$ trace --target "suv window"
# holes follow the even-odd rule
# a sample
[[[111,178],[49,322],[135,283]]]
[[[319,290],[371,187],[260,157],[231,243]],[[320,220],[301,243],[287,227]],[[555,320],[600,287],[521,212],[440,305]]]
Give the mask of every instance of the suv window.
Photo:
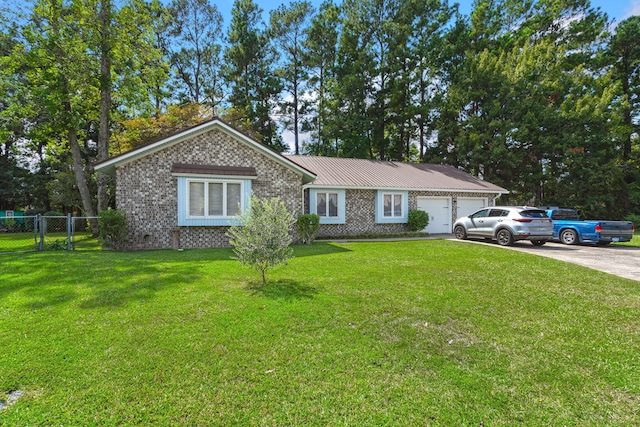
[[[489,209],[484,209],[480,211],[479,211],[474,214],[471,215],[472,218],[480,218],[488,216]]]
[[[508,216],[509,212],[508,210],[498,209],[491,209],[489,215],[491,217],[495,217]]]
[[[545,211],[543,210],[525,210],[520,212],[520,216],[527,218],[548,218]]]

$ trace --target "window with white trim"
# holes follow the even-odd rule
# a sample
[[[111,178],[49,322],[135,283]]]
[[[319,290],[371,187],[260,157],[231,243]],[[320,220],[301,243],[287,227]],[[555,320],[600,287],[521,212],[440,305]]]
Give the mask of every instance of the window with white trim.
[[[376,194],[375,215],[375,219],[376,223],[398,224],[403,223],[407,223],[408,219],[408,212],[409,208],[408,203],[409,195],[408,191],[400,191],[378,190]]]
[[[318,216],[323,217],[329,218],[333,217],[335,218],[339,216],[338,209],[338,193],[334,192],[316,192],[316,212]]]
[[[403,205],[403,200],[404,194],[400,193],[383,193],[383,218],[400,218],[404,217]]]
[[[320,224],[344,224],[346,219],[345,198],[345,189],[310,188],[309,213],[316,214],[320,217]]]
[[[197,180],[193,179],[187,181],[187,212],[188,218],[223,218],[236,217],[240,215],[244,209],[243,186],[243,181],[221,180]]]

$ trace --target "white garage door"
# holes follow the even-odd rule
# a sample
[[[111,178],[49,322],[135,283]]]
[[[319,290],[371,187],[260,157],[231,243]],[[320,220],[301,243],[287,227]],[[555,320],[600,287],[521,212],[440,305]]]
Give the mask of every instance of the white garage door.
[[[473,213],[478,210],[483,208],[487,206],[487,198],[457,198],[457,218],[467,216]]]
[[[450,198],[430,197],[419,197],[417,200],[417,208],[428,213],[429,217],[429,225],[423,230],[432,234],[443,233],[451,233],[451,202]]]

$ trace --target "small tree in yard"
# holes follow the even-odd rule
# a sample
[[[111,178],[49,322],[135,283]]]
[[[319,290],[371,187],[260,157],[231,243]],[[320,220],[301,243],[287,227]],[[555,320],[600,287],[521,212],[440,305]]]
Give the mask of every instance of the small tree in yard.
[[[234,247],[234,251],[240,263],[260,271],[262,275],[262,284],[266,284],[265,272],[268,268],[287,263],[293,252],[289,246],[292,242],[290,231],[294,221],[293,215],[287,210],[285,204],[279,198],[263,199],[252,197],[250,203],[250,208],[243,213],[240,219],[240,225],[232,226],[227,233],[230,239],[230,244]]]

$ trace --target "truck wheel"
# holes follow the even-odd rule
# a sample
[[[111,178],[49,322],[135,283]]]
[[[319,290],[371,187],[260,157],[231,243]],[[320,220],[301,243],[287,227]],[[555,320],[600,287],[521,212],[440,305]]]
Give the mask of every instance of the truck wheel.
[[[454,234],[457,239],[461,240],[465,240],[467,237],[466,231],[464,227],[462,226],[456,226],[454,230]]]
[[[509,246],[513,244],[513,236],[509,230],[505,229],[500,229],[502,230],[499,230],[496,236],[497,241],[499,245],[504,246]]]
[[[568,229],[567,230],[563,230],[560,235],[560,240],[563,244],[570,245],[575,245],[579,243],[578,237],[576,232],[574,230]]]

